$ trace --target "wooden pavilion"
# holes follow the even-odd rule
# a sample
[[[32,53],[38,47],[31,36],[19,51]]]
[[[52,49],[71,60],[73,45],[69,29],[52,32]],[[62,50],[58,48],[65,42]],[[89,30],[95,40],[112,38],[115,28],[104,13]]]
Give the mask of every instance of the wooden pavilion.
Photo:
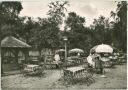
[[[3,71],[13,70],[17,68],[15,67],[19,67],[19,64],[22,62],[20,61],[24,61],[24,63],[27,63],[28,58],[29,54],[29,48],[31,48],[31,46],[20,40],[15,38],[16,37],[10,36],[6,37],[1,41],[1,65],[3,69]],[[23,59],[20,59],[21,58]]]

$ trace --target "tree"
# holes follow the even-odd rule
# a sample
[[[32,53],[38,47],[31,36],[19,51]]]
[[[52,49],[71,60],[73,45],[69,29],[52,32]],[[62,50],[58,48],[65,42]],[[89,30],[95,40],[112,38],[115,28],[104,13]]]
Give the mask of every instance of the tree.
[[[111,39],[111,34],[110,25],[109,18],[105,18],[104,16],[100,16],[98,19],[94,19],[93,25],[93,29],[92,27],[93,31],[94,35],[93,33],[94,36],[93,37],[95,40],[95,42],[93,43],[97,44],[101,44],[102,43],[107,44],[111,44],[112,40]]]
[[[60,30],[59,26],[62,22],[63,18],[65,15],[66,7],[64,6],[68,5],[68,2],[66,1],[54,1],[56,2],[52,2],[48,5],[50,9],[48,12],[48,18],[38,18],[38,22],[37,22],[39,25],[39,27],[35,29],[35,33],[34,31],[35,35],[34,33],[35,36],[33,36],[34,38],[34,43],[38,44],[38,48],[40,49],[45,48],[52,48],[60,46],[60,41],[59,34]]]
[[[113,16],[114,20],[115,20],[113,30],[113,37],[114,39],[113,40],[114,46],[120,49],[124,49],[122,50],[126,52],[127,48],[127,2],[126,1],[122,1],[117,3],[117,8],[116,12],[111,11],[113,12],[111,12],[111,16]]]
[[[34,35],[35,35],[36,30],[41,27],[40,26],[38,23],[39,22],[34,21],[33,18],[29,17],[21,17],[20,20],[21,20],[19,28],[17,29],[17,33],[19,36],[20,37],[23,39],[24,39],[25,42],[29,44],[32,44],[33,40],[32,40]]]
[[[19,19],[18,20],[18,15],[22,9],[22,7],[21,3],[17,1],[13,2],[10,1],[6,2],[8,1],[4,2],[5,1],[1,2],[0,3],[0,21],[1,19],[0,26],[0,42],[5,36],[10,35],[15,35],[14,29],[15,29],[18,23]]]
[[[37,32],[34,33],[36,33],[34,39],[35,37],[36,44],[37,42],[40,48],[47,47],[45,48],[51,47],[51,48],[59,46],[58,41],[59,43],[58,36],[59,29],[56,25],[56,23],[52,22],[50,18],[43,18],[45,19],[40,19],[39,24],[40,22],[40,30],[39,28]]]
[[[66,21],[67,28],[68,27],[70,27],[71,31],[80,32],[82,28],[83,29],[84,29],[85,19],[85,18],[78,15],[74,12],[71,12],[67,15],[69,15]]]
[[[85,17],[82,17],[78,15],[74,12],[70,12],[68,15],[68,17],[66,21],[65,20],[66,25],[65,30],[65,32],[67,28],[70,28],[70,30],[68,30],[66,35],[67,35],[69,40],[67,41],[69,41],[69,45],[67,45],[71,48],[69,49],[75,48],[79,48],[83,49],[88,52],[89,50],[92,46],[92,32],[89,28],[85,27]]]
[[[63,17],[65,17],[65,11],[67,11],[66,6],[67,5],[69,5],[68,1],[54,1],[56,2],[52,2],[48,5],[50,9],[48,12],[49,17],[55,22],[59,25],[62,24]]]

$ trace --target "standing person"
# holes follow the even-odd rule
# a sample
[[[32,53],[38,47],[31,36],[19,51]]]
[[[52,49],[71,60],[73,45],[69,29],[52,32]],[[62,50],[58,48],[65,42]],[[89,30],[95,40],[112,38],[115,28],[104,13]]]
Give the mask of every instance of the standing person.
[[[90,68],[94,68],[95,64],[94,60],[92,59],[94,59],[94,55],[93,54],[95,53],[91,53],[87,58],[88,66]]]
[[[56,64],[57,69],[59,67],[60,57],[58,53],[56,53],[54,57]]]
[[[94,59],[95,63],[95,68],[97,73],[103,74],[103,67],[100,55],[96,54],[95,61]]]

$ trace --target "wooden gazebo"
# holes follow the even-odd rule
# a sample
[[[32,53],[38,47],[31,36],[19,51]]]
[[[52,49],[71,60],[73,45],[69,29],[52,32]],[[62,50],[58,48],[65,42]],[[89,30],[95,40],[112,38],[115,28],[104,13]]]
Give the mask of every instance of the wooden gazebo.
[[[27,62],[29,54],[29,48],[31,48],[31,46],[20,40],[15,38],[16,37],[10,36],[6,37],[1,41],[1,58],[2,66],[6,66],[2,64],[4,64],[4,61],[9,60],[7,61],[11,61],[11,57],[14,57],[13,58],[14,64],[17,64],[18,66],[18,56],[19,52],[22,52],[24,54],[25,58],[25,60],[23,61]],[[8,57],[7,59],[6,57],[8,54],[8,52],[12,53],[8,55],[10,55],[9,59]]]

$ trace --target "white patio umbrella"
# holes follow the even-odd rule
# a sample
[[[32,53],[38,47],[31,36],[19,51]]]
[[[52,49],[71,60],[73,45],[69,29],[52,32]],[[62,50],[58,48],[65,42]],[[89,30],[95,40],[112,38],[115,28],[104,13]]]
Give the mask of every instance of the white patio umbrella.
[[[92,49],[91,47],[90,53],[91,53],[95,52],[95,48],[96,49],[98,45],[94,46]]]
[[[65,50],[64,49],[60,49],[55,51],[58,53],[65,52]]]
[[[73,52],[80,53],[84,53],[84,51],[82,49],[76,48],[74,49],[69,50],[69,53],[75,53]]]
[[[113,53],[113,49],[110,45],[104,44],[100,44],[102,45],[98,45],[95,49],[95,52],[100,53]]]

